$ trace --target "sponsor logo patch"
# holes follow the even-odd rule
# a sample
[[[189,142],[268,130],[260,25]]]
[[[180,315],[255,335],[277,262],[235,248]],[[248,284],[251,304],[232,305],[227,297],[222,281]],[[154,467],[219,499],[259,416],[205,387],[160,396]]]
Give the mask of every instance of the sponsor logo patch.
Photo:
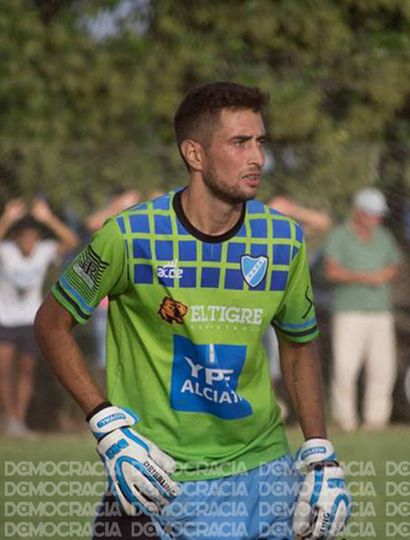
[[[268,258],[263,255],[258,257],[254,257],[250,255],[242,255],[240,263],[241,263],[241,269],[242,275],[246,283],[252,288],[256,287],[261,283],[265,276],[267,271],[268,262]]]
[[[182,278],[183,274],[183,270],[178,268],[178,260],[174,259],[165,265],[157,267],[157,277],[162,278],[176,279],[178,280]]]
[[[246,345],[195,344],[186,337],[174,335],[174,353],[171,383],[171,407],[176,410],[206,413],[225,419],[236,419],[248,416],[253,412],[250,403],[237,392],[238,381],[246,358]]]
[[[169,297],[164,297],[158,312],[162,319],[171,324],[175,323],[179,324],[183,324],[184,320],[183,320],[188,311],[188,307],[181,302],[175,300]]]
[[[89,245],[84,251],[79,254],[73,266],[73,270],[77,273],[87,285],[89,289],[93,289],[99,285],[101,281],[102,275],[105,270],[110,264],[104,261]]]
[[[125,415],[122,413],[114,413],[104,418],[97,422],[97,426],[100,428],[105,426],[108,424],[116,421],[125,419]]]
[[[259,308],[244,308],[232,306],[210,305],[192,305],[190,308],[190,323],[214,323],[245,324],[258,326],[263,323],[263,309]]]

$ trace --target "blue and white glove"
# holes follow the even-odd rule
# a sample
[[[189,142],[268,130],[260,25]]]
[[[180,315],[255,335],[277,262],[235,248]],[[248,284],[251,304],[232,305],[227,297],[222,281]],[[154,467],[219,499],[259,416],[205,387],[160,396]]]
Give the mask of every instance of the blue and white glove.
[[[293,519],[293,531],[304,539],[330,539],[336,537],[342,530],[350,515],[352,500],[345,484],[345,477],[343,468],[337,462],[332,443],[325,439],[310,439],[305,442],[297,452],[295,465],[299,472],[305,473],[295,508]]]
[[[127,515],[134,516],[141,510],[148,514],[152,513],[159,514],[164,506],[168,504],[179,492],[179,485],[168,476],[176,469],[176,462],[149,440],[129,428],[140,420],[135,413],[129,410],[114,406],[109,403],[103,403],[86,418],[90,428],[97,441],[97,451],[103,462],[111,482],[111,489]]]

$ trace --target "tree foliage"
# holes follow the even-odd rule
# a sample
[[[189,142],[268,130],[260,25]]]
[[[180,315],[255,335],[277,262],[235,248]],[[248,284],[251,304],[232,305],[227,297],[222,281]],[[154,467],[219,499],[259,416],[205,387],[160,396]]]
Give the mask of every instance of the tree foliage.
[[[399,186],[402,194],[410,189],[410,61],[410,3],[399,0],[273,0],[216,1],[166,0],[48,1],[4,0],[0,8],[0,201],[17,194],[46,193],[54,205],[74,207],[80,215],[101,202],[112,187],[138,187],[143,193],[185,183],[185,174],[174,143],[172,121],[175,108],[186,91],[194,85],[217,79],[227,79],[260,86],[272,96],[266,116],[270,135],[273,167],[267,172],[263,195],[268,196],[281,188],[298,197],[302,202],[331,205],[342,212],[356,188],[374,182],[388,189]]]

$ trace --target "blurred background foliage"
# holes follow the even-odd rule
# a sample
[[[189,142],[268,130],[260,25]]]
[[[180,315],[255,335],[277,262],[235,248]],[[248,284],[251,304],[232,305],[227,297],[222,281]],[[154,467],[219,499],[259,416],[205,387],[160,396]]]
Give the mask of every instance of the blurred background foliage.
[[[172,116],[183,95],[194,85],[221,78],[259,86],[272,96],[266,117],[271,140],[270,157],[262,194],[264,198],[284,191],[306,204],[330,208],[337,213],[344,213],[356,188],[373,183],[396,196],[395,205],[399,211],[410,191],[410,2],[406,0],[195,0],[3,0],[0,5],[0,205],[13,196],[44,194],[58,210],[74,209],[81,218],[101,204],[114,188],[137,188],[142,194],[183,184],[186,176],[173,139]]]
[[[173,140],[173,114],[184,94],[197,84],[219,79],[259,86],[271,96],[266,118],[270,139],[265,179],[259,195],[266,200],[277,194],[287,194],[301,204],[327,210],[336,221],[347,213],[353,192],[371,183],[385,191],[391,211],[387,221],[407,252],[410,239],[410,0],[1,0],[0,5],[0,212],[9,198],[44,196],[58,213],[78,230],[87,214],[105,205],[113,194],[126,189],[137,189],[143,197],[186,183],[186,173]],[[56,414],[62,410],[68,423],[72,414],[82,418],[72,400],[62,391],[45,363],[39,363],[36,399],[31,411],[31,425],[46,428],[56,426]],[[408,271],[397,286],[396,303],[401,365],[408,365],[410,344]],[[78,337],[85,352],[96,348],[89,329],[77,329]],[[322,354],[328,370],[329,360],[322,326]],[[49,276],[49,284],[56,279],[59,269]],[[312,273],[322,280],[319,266]]]

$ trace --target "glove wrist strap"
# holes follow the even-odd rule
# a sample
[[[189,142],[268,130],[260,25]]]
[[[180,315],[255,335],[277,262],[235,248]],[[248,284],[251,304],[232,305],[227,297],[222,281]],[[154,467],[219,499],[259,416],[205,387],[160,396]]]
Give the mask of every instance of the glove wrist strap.
[[[103,407],[101,403],[98,411],[90,417],[88,421],[89,426],[93,434],[97,440],[101,440],[103,437],[117,429],[130,427],[139,421],[139,417],[134,412],[129,409],[114,406],[110,404]]]
[[[322,438],[308,439],[301,447],[296,456],[296,466],[299,471],[314,464],[320,462],[332,462],[336,460],[336,457],[332,443],[328,440]]]
[[[103,401],[103,402],[96,406],[92,411],[88,413],[85,419],[86,422],[89,422],[94,415],[108,407],[110,407],[112,406],[111,402],[107,401]]]

